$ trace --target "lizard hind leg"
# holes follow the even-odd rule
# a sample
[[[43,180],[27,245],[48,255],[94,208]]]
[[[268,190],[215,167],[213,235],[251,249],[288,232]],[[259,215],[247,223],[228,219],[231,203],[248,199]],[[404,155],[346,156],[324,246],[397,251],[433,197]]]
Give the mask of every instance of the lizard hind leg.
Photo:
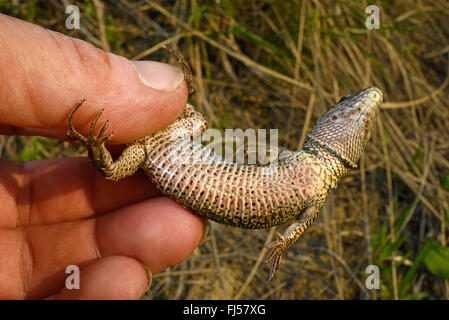
[[[188,92],[189,95],[193,93],[194,89],[193,78],[191,70],[188,64],[185,60],[181,53],[180,53],[175,50],[164,45],[163,44],[162,48],[171,54],[177,59],[177,63],[181,66],[183,71],[185,80],[187,84]]]
[[[197,137],[205,132],[208,126],[206,118],[193,106],[187,103],[178,119],[175,121],[164,130],[161,131],[160,134],[169,134],[171,138],[171,141],[175,141],[188,138]],[[159,133],[156,133],[155,137],[156,139],[156,135]]]
[[[208,128],[207,120],[195,107],[187,103],[183,111],[179,117],[178,122],[181,120],[182,126],[192,127],[194,131],[188,134],[194,136],[202,133]],[[188,95],[194,94],[194,89],[193,76],[189,65],[184,58],[181,53],[167,46],[163,45],[161,47],[176,58],[178,63],[181,67],[183,71],[184,75],[184,80],[186,81],[188,90]],[[179,127],[175,122],[173,126],[175,131]],[[188,123],[185,126],[186,121],[182,121],[182,119],[187,119]]]
[[[306,209],[299,220],[293,223],[286,229],[282,235],[277,232],[276,235],[277,239],[273,242],[266,246],[270,251],[265,261],[266,263],[271,264],[270,270],[269,281],[271,281],[275,273],[278,269],[281,262],[282,254],[291,246],[296,242],[310,225],[314,222],[317,217],[320,207],[311,207]]]

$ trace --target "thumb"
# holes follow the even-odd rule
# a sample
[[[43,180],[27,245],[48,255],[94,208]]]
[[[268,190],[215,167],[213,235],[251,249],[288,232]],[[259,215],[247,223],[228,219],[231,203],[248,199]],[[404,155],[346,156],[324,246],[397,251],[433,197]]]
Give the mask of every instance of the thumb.
[[[0,71],[0,128],[4,131],[24,133],[31,128],[37,128],[46,135],[61,136],[67,131],[67,116],[74,105],[82,99],[86,99],[85,103],[76,115],[74,121],[75,127],[86,133],[93,116],[101,109],[105,109],[103,120],[108,119],[115,134],[113,139],[114,143],[123,143],[161,129],[176,119],[186,104],[187,90],[182,69],[162,63],[149,61],[132,62],[124,57],[105,52],[83,41],[69,37],[5,15],[0,14]]]

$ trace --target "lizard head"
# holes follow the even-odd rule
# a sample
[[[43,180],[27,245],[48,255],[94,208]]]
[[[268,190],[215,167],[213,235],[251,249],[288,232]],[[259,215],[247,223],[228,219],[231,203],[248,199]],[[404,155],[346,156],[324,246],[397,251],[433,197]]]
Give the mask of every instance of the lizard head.
[[[383,94],[377,87],[370,87],[368,88],[342,97],[337,104],[321,117],[314,126],[311,132],[307,133],[307,140],[305,146],[319,147],[331,152],[342,160],[347,166],[356,167],[359,159],[369,139],[374,128],[379,108],[383,100]]]

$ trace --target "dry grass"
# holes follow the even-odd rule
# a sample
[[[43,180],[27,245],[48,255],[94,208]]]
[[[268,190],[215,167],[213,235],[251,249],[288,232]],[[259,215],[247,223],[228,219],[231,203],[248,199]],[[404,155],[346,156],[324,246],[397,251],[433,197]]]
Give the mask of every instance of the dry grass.
[[[64,26],[64,1],[14,1],[4,12],[84,40],[128,58],[168,60],[164,51],[156,51],[160,44],[166,44],[182,52],[191,65],[195,78],[196,94],[190,98],[216,128],[280,128],[280,144],[295,150],[302,145],[305,133],[314,121],[343,95],[371,85],[379,87],[384,93],[385,100],[376,131],[357,170],[353,170],[330,196],[317,221],[294,247],[288,250],[280,270],[271,283],[267,283],[267,268],[263,263],[263,245],[274,233],[269,230],[246,231],[212,223],[209,237],[187,260],[156,275],[148,297],[158,299],[390,299],[449,299],[449,281],[432,274],[421,261],[427,240],[447,247],[449,215],[449,194],[441,180],[449,174],[449,71],[449,18],[449,1],[377,1],[381,11],[381,30],[366,30],[365,25],[365,1],[190,1],[184,0],[162,1],[111,1],[103,6],[98,0],[77,2],[82,12],[82,30],[67,31]],[[73,155],[74,148],[52,140],[12,137],[0,137],[1,158],[41,159]],[[366,290],[365,285],[365,268],[370,264],[380,265],[382,290]]]

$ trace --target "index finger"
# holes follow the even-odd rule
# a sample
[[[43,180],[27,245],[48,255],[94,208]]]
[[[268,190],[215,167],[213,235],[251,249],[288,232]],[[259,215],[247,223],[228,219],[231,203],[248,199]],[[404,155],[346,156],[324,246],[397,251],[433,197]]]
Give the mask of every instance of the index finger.
[[[8,16],[0,14],[0,71],[0,117],[4,131],[22,132],[16,127],[34,128],[49,130],[46,135],[56,132],[64,134],[67,129],[67,116],[73,106],[82,99],[86,99],[85,105],[74,120],[76,128],[85,133],[92,118],[99,110],[105,109],[105,119],[109,120],[115,133],[112,143],[123,143],[146,135],[163,128],[176,119],[183,109],[187,101],[187,91],[182,70],[164,63],[146,61],[132,62],[126,58],[103,51],[86,42],[66,36]]]

